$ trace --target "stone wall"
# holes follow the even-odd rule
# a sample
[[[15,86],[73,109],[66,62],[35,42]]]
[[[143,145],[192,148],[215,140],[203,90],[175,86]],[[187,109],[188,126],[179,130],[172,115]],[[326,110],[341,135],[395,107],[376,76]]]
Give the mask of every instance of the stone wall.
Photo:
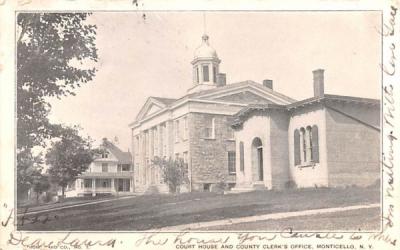
[[[228,168],[228,151],[235,151],[235,141],[227,138],[229,138],[228,130],[230,127],[230,116],[213,114],[190,113],[188,118],[189,126],[189,140],[190,162],[192,187],[192,191],[200,191],[204,189],[204,184],[213,184],[222,182],[229,183],[235,183],[235,175],[229,175]],[[204,129],[206,122],[215,117],[215,139],[206,138],[204,134]]]
[[[366,186],[371,185],[380,178],[380,132],[373,128],[359,122],[333,110],[328,108],[326,114],[326,126],[327,146],[329,174],[329,186],[352,186],[350,185]],[[359,108],[358,113],[363,114],[365,120],[375,121],[379,115],[378,107],[373,108],[364,106]],[[373,111],[368,109],[378,109]],[[368,118],[368,113],[371,117]]]

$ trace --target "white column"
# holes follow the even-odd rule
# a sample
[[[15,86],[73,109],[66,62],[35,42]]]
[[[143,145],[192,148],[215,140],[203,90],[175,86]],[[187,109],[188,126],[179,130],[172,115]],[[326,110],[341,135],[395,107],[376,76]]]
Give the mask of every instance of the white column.
[[[115,193],[116,191],[114,183],[114,178],[111,178],[111,192]]]
[[[96,196],[96,180],[94,177],[92,180],[92,196]]]
[[[203,84],[203,76],[204,78],[203,72],[203,68],[201,64],[198,64],[197,66],[199,69],[199,84]]]
[[[214,80],[213,75],[214,71],[213,64],[209,64],[209,82],[211,83],[215,83]]]
[[[131,177],[130,182],[130,192],[134,192],[134,181]]]

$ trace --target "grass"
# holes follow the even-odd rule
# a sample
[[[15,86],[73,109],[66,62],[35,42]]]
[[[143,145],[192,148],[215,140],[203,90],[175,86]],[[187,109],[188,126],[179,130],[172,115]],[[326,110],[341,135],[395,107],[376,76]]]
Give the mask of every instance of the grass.
[[[361,188],[356,187],[344,189],[299,189],[280,191],[256,191],[248,193],[222,195],[211,193],[191,193],[179,195],[148,195],[98,204],[88,205],[41,214],[38,216],[54,218],[46,223],[25,223],[21,226],[21,218],[19,218],[18,230],[40,230],[47,231],[58,230],[62,231],[69,230],[91,231],[138,230],[145,230],[204,221],[209,221],[230,218],[249,216],[279,212],[299,211],[303,210],[364,204],[378,203],[380,198],[379,190],[375,188]],[[29,220],[33,216],[25,216]]]
[[[97,196],[91,197],[93,196],[81,197],[76,197],[64,198],[64,200],[56,202],[50,202],[42,204],[31,203],[19,204],[17,209],[18,213],[22,213],[27,210],[30,212],[61,207],[69,205],[81,204],[93,201],[100,200],[109,199],[113,199],[117,197],[113,196],[109,195],[110,196]]]
[[[380,208],[370,208],[364,209],[329,213],[310,216],[303,216],[281,219],[275,219],[245,223],[241,223],[230,225],[211,227],[200,228],[199,231],[215,231],[219,230],[242,231],[287,231],[289,228],[294,231],[337,231],[338,229],[344,231],[378,231],[380,228],[381,217],[380,219]]]

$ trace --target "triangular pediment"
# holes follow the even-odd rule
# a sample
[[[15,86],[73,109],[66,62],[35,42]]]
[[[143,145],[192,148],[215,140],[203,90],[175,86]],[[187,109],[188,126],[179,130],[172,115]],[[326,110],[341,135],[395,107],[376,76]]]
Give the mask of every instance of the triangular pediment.
[[[164,108],[165,108],[166,105],[155,99],[156,98],[149,97],[146,102],[141,109],[138,114],[136,118],[136,120],[140,120],[146,117],[155,113],[156,113]]]
[[[289,104],[296,101],[292,99],[277,92],[267,88],[258,83],[247,81],[240,84],[234,85],[219,89],[215,89],[210,93],[203,94],[196,97],[200,99],[207,100],[219,101],[244,104],[275,104],[284,105]]]
[[[153,104],[152,104],[148,110],[145,115],[147,116],[148,115],[155,113],[160,110],[161,110],[161,107],[157,105]]]
[[[227,95],[212,99],[215,100],[229,102],[237,103],[250,104],[268,104],[275,103],[270,100],[266,99],[266,98],[251,92],[252,91],[243,91],[238,93]]]

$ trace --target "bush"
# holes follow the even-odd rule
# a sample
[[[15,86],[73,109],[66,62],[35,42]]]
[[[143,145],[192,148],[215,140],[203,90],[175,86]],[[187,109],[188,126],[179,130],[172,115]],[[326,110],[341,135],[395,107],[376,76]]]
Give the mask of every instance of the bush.
[[[288,180],[290,181],[286,181],[285,184],[285,189],[293,189],[297,188],[297,184],[292,180]]]

